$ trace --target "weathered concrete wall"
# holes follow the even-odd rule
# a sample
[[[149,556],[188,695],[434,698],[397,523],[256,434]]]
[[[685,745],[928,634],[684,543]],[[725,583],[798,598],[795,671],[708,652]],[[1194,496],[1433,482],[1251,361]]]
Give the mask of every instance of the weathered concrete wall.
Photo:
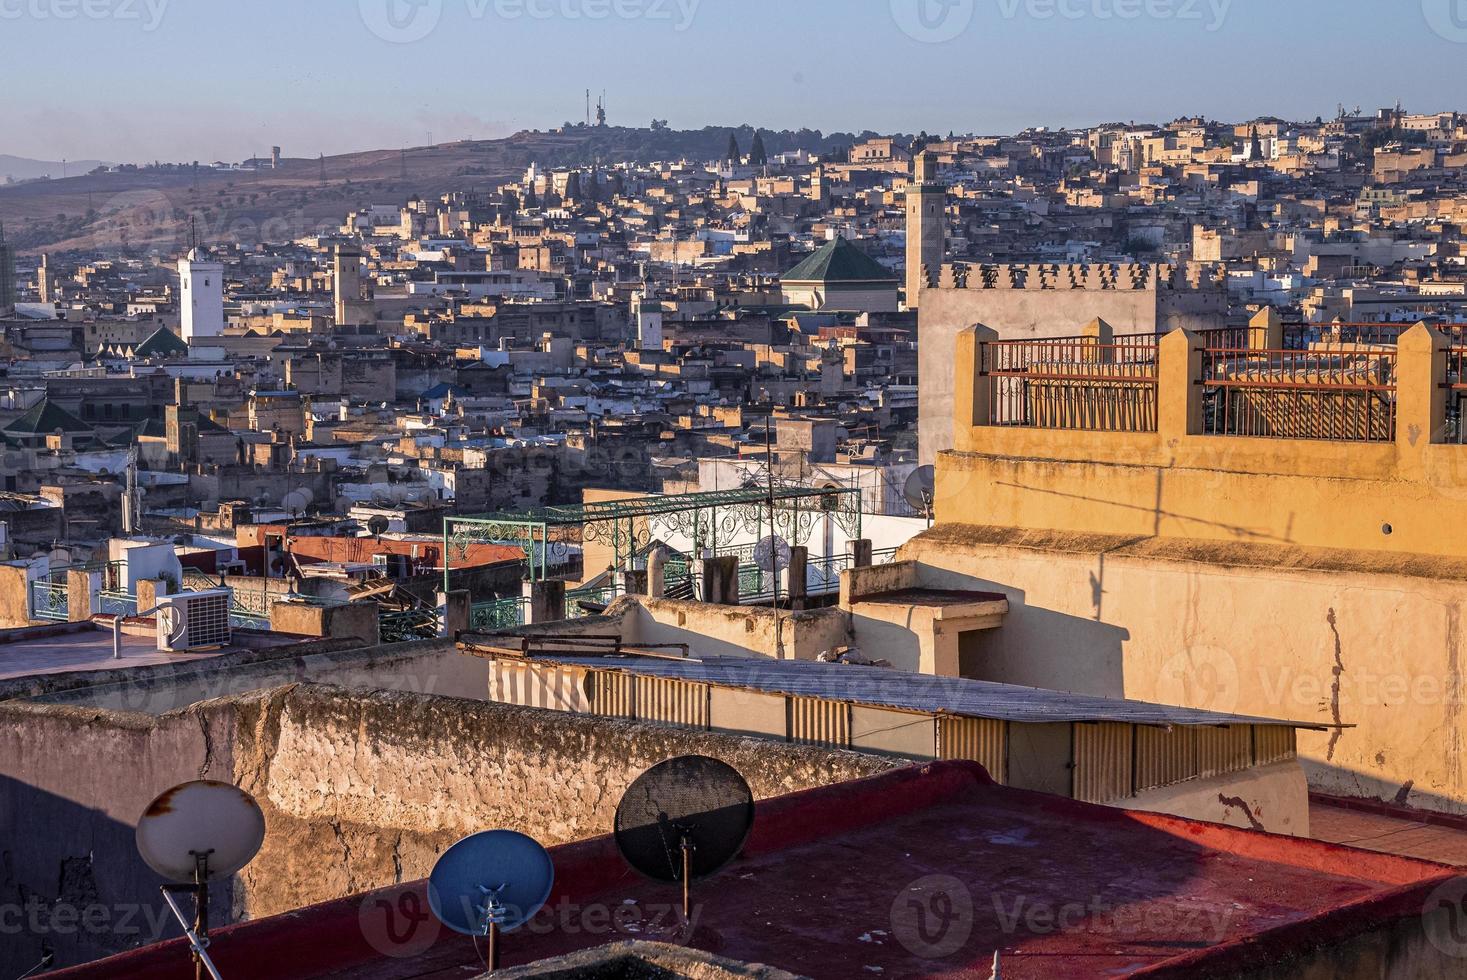
[[[1300,732],[1299,752],[1314,788],[1338,795],[1376,798],[1467,814],[1467,784],[1463,774],[1461,696],[1467,568],[1445,575],[1442,563],[1391,556],[960,526],[940,526],[907,544],[900,557],[921,563],[928,583],[1006,593],[1011,606],[1003,627],[973,642],[980,679],[1339,726],[1327,733]]]
[[[262,798],[272,830],[262,855],[243,875],[251,915],[268,915],[304,904],[427,875],[436,856],[453,841],[479,830],[501,827],[522,830],[549,845],[609,833],[620,794],[645,769],[675,755],[704,754],[726,760],[745,774],[759,799],[884,771],[894,763],[874,757],[511,706],[399,694],[350,695],[325,689],[298,688],[276,703],[255,702],[262,714],[243,723],[236,772],[240,784]]]
[[[837,608],[778,613],[779,637],[777,641],[774,611],[767,608],[731,606],[676,600],[657,600],[635,597],[621,600],[607,612],[624,618],[623,639],[629,642],[652,644],[689,644],[694,656],[755,656],[793,660],[813,660],[822,653],[850,644],[849,617]]]
[[[323,683],[352,690],[394,690],[475,699],[485,698],[489,672],[485,661],[461,655],[450,640],[343,650],[354,642],[337,640],[279,650],[240,654],[202,661],[133,668],[123,671],[54,676],[0,686],[0,699],[21,697],[35,701],[159,715],[211,700],[303,682]]]
[[[1297,761],[1292,760],[1245,771],[1189,781],[1145,792],[1113,804],[1126,809],[1161,813],[1253,830],[1292,836],[1308,836],[1310,831],[1308,785]]]
[[[0,899],[6,916],[0,936],[0,976],[17,976],[40,961],[44,945],[55,949],[58,966],[83,962],[178,934],[157,888],[161,881],[138,857],[134,837],[137,818],[158,793],[174,784],[203,777],[228,779],[233,723],[227,708],[182,712],[160,719],[74,708],[0,703]],[[211,899],[219,909],[230,909],[233,898],[230,884],[217,886]]]
[[[552,844],[606,833],[622,790],[643,770],[676,754],[703,753],[725,759],[745,773],[760,798],[872,774],[894,765],[873,757],[441,697],[399,693],[364,693],[301,685],[206,702],[159,716],[15,701],[0,703],[0,894],[35,899],[41,925],[0,942],[0,975],[17,975],[40,960],[43,942],[58,948],[58,966],[80,962],[170,936],[155,878],[137,858],[133,837],[137,817],[159,792],[186,779],[207,778],[236,783],[256,796],[266,813],[267,839],[261,854],[235,881],[219,886],[214,902],[240,916],[255,917],[426,875],[438,854],[456,839],[477,830],[508,826]],[[59,936],[52,924],[89,914],[100,926]],[[131,917],[126,932],[116,921],[128,909]]]

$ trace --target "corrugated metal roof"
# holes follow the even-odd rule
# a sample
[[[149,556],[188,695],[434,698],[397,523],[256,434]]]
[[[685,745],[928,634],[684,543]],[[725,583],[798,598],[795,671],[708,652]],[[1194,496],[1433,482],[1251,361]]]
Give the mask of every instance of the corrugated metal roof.
[[[809,662],[732,658],[680,660],[632,656],[590,657],[535,655],[532,661],[593,669],[623,671],[769,693],[836,700],[921,712],[1032,723],[1077,722],[1120,722],[1144,725],[1201,727],[1245,724],[1276,725],[1320,731],[1329,730],[1321,724],[1232,714],[958,678],[938,677],[885,668]]]

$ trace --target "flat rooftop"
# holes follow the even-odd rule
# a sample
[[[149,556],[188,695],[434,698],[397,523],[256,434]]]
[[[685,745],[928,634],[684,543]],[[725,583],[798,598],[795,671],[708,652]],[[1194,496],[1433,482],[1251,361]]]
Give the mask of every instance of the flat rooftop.
[[[1307,949],[1328,948],[1420,914],[1430,893],[1459,875],[1443,865],[1157,815],[1124,811],[996,786],[976,764],[938,763],[762,802],[744,855],[695,890],[692,928],[664,927],[681,898],[678,888],[642,879],[625,865],[608,836],[552,849],[557,881],[550,903],[529,927],[504,938],[504,967],[513,967],[622,940],[658,940],[822,980],[864,977],[988,980],[996,951],[1007,980],[1116,977],[1146,970],[1177,978],[1256,969]],[[360,980],[461,977],[483,972],[472,941],[445,933],[432,918],[384,920],[385,910],[427,909],[425,882],[416,882],[218,931],[210,950],[224,976],[269,976],[283,980],[347,976]],[[177,940],[53,974],[56,978],[126,980],[185,974],[188,951]]]
[[[83,622],[0,631],[0,681],[55,674],[118,670],[133,667],[185,663],[298,642],[300,637],[262,633],[235,633],[236,642],[226,647],[191,653],[171,653],[158,650],[155,637],[144,620],[136,620],[124,630],[120,660],[114,658],[113,635],[110,623]]]

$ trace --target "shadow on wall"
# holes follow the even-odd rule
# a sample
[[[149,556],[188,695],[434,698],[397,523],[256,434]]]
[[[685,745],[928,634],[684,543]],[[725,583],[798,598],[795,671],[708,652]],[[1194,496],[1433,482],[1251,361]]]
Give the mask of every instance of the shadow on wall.
[[[18,977],[37,965],[47,953],[54,954],[56,968],[71,966],[181,935],[181,931],[157,888],[164,883],[140,858],[135,843],[135,826],[7,776],[0,776],[0,827],[4,827],[4,843],[0,847],[0,977]],[[210,895],[215,925],[228,922],[235,879],[214,883]]]
[[[1010,608],[1001,628],[962,634],[960,641],[960,663],[964,678],[1119,698],[1125,697],[1123,644],[1131,638],[1128,630],[1096,620],[1029,605],[1025,591],[1008,584],[918,562],[920,580],[929,588],[1000,593],[1008,598]],[[1052,670],[1049,658],[1035,658],[1034,650],[1063,649],[1069,651],[1062,674]],[[868,624],[863,617],[856,625],[858,637],[868,625],[886,626],[890,624]],[[912,658],[916,656],[916,636],[908,632]]]

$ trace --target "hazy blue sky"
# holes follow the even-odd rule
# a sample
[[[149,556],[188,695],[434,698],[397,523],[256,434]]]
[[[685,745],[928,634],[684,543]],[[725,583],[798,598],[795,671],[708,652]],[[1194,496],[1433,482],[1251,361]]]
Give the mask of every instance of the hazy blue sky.
[[[1158,120],[1196,113],[1229,120],[1270,113],[1299,119],[1332,114],[1337,103],[1373,108],[1400,100],[1419,111],[1467,107],[1467,0],[0,0],[0,60],[9,91],[0,104],[0,153],[51,159],[239,159],[279,143],[290,157],[410,144],[495,135],[582,118],[585,88],[607,89],[612,122],[645,126],[655,115],[680,128],[749,123],[770,127],[1000,133],[1035,125],[1075,125],[1110,120]]]

